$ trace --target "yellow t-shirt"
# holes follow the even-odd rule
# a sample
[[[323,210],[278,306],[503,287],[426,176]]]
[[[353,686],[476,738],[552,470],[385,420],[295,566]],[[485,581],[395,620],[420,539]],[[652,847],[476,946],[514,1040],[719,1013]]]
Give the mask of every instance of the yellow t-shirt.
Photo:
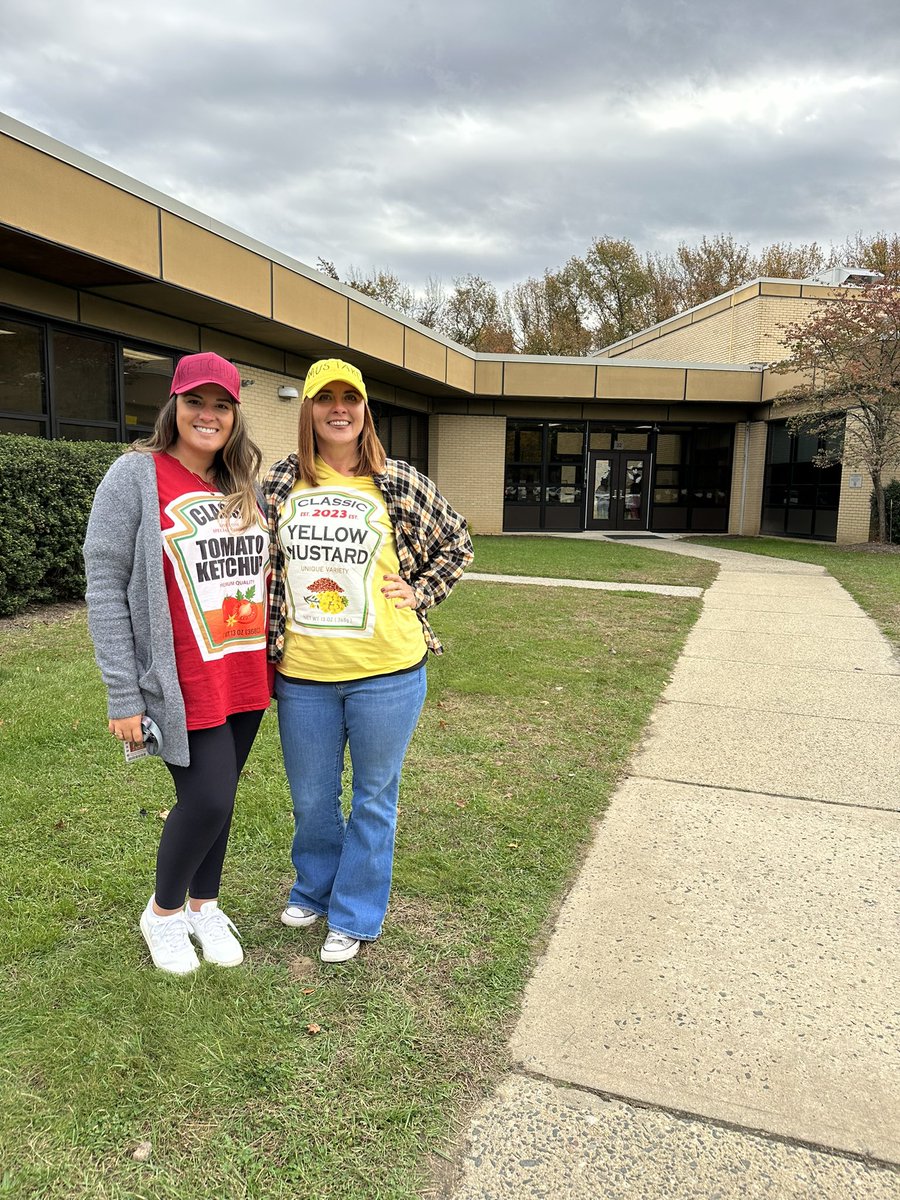
[[[276,669],[288,677],[327,682],[363,678],[406,669],[421,661],[426,651],[422,626],[413,608],[398,608],[380,592],[385,574],[399,574],[399,564],[393,528],[382,495],[371,476],[347,477],[333,470],[317,457],[318,484],[314,489],[301,479],[292,489],[279,514],[278,536],[285,563],[286,621],[284,656]]]

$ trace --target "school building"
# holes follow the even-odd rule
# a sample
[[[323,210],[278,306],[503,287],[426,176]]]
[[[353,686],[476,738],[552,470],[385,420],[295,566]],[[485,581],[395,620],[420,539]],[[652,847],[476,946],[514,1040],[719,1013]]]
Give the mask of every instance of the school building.
[[[870,484],[860,465],[848,462],[822,471],[812,465],[816,439],[789,435],[773,400],[791,381],[766,367],[781,356],[778,330],[832,294],[831,285],[761,278],[584,359],[477,354],[320,273],[6,116],[0,117],[0,432],[54,438],[130,441],[149,432],[180,354],[212,350],[236,362],[242,374],[244,411],[267,464],[294,448],[301,383],[312,360],[340,356],[360,367],[387,452],[424,469],[477,533],[601,530],[772,533],[850,543],[869,539]]]

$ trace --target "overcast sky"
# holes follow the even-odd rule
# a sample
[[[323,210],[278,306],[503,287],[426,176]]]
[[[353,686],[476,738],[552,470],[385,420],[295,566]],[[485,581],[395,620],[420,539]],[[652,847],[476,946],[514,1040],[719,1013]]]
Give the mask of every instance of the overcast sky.
[[[584,253],[594,236],[630,237],[640,250],[670,250],[705,233],[730,232],[756,249],[774,240],[829,242],[900,226],[900,14],[896,0],[486,0],[254,0],[156,0],[151,4],[130,0],[3,0],[0,110],[314,267],[318,256],[334,261],[342,277],[351,269],[390,268],[412,285],[477,272],[504,287]]]

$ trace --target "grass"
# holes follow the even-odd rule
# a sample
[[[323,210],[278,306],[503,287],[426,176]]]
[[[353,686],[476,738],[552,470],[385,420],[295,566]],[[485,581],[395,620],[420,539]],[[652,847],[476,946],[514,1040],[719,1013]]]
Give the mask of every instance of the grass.
[[[846,550],[827,544],[762,537],[736,537],[706,537],[687,540],[698,544],[817,564],[825,567],[835,578],[879,624],[888,638],[900,647],[900,554],[862,550]]]
[[[0,896],[0,1196],[46,1200],[294,1200],[298,1197],[403,1200],[421,1193],[438,1158],[451,1148],[468,1106],[488,1091],[506,1065],[505,1046],[519,997],[548,924],[699,609],[699,601],[469,582],[436,615],[448,653],[429,665],[430,696],[404,772],[394,892],[384,937],[347,966],[325,967],[317,959],[322,930],[287,930],[277,920],[289,883],[290,807],[273,714],[267,715],[241,785],[222,897],[243,935],[248,962],[229,971],[206,966],[186,980],[152,970],[135,923],[150,891],[161,813],[172,801],[168,772],[152,759],[126,766],[105,730],[104,695],[91,657],[83,613],[0,632],[0,855],[7,883]],[[549,569],[558,573],[564,557],[578,575],[611,570],[590,544],[544,542]],[[671,564],[661,556],[636,568],[662,579]],[[133,1150],[145,1141],[153,1147],[148,1162],[134,1161]],[[690,562],[674,561],[681,583]]]
[[[505,574],[612,582],[634,582],[707,587],[715,577],[717,570],[715,564],[699,559],[692,559],[643,548],[599,541],[568,538],[517,536],[475,536],[473,540],[475,551],[474,571],[489,574]]]

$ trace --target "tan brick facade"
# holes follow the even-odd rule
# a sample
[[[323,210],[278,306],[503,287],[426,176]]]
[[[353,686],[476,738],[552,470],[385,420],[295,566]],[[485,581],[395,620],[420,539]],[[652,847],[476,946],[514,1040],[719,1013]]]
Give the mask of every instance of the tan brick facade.
[[[836,541],[839,544],[854,544],[868,541],[871,522],[871,509],[872,485],[869,477],[865,470],[848,461],[844,463],[841,482],[840,502]],[[858,481],[860,486],[852,486]]]
[[[248,363],[237,362],[243,379],[242,398],[243,411],[252,437],[262,451],[262,469],[263,475],[271,464],[297,448],[297,425],[300,403],[299,398],[284,400],[277,396],[278,387],[289,386],[302,393],[303,379],[267,370]]]
[[[614,347],[605,352],[608,357],[650,361],[725,363],[767,363],[779,361],[784,355],[783,343],[784,327],[805,317],[819,301],[813,298],[763,294],[742,299],[729,307],[706,315],[703,306],[693,312],[693,321],[682,325],[679,318],[659,326],[657,336],[646,340],[633,339],[634,344],[621,343],[622,349]]]
[[[503,527],[503,498],[505,459],[506,417],[447,415],[432,415],[429,424],[429,474],[450,503],[465,516],[472,530],[481,534],[501,534]]]
[[[858,452],[854,451],[851,431],[846,438],[846,458],[843,465],[839,517],[836,541],[840,544],[851,544],[868,541],[872,523],[871,508],[873,489],[870,477]],[[885,487],[894,479],[900,480],[900,458],[889,465],[883,473],[882,480]],[[852,429],[853,413],[848,415],[848,431]],[[860,486],[852,486],[858,482]]]
[[[736,428],[735,433],[731,496],[728,533],[755,537],[760,531],[767,433],[766,423],[762,421],[740,423]]]
[[[846,455],[842,473],[839,516],[836,540],[838,544],[853,544],[868,541],[872,523],[871,508],[873,489],[871,478],[862,461],[860,454],[854,450],[852,428],[854,418],[851,412],[847,419],[847,432],[845,436]],[[896,463],[883,473],[883,481],[886,485],[895,477],[900,478],[900,463]]]

